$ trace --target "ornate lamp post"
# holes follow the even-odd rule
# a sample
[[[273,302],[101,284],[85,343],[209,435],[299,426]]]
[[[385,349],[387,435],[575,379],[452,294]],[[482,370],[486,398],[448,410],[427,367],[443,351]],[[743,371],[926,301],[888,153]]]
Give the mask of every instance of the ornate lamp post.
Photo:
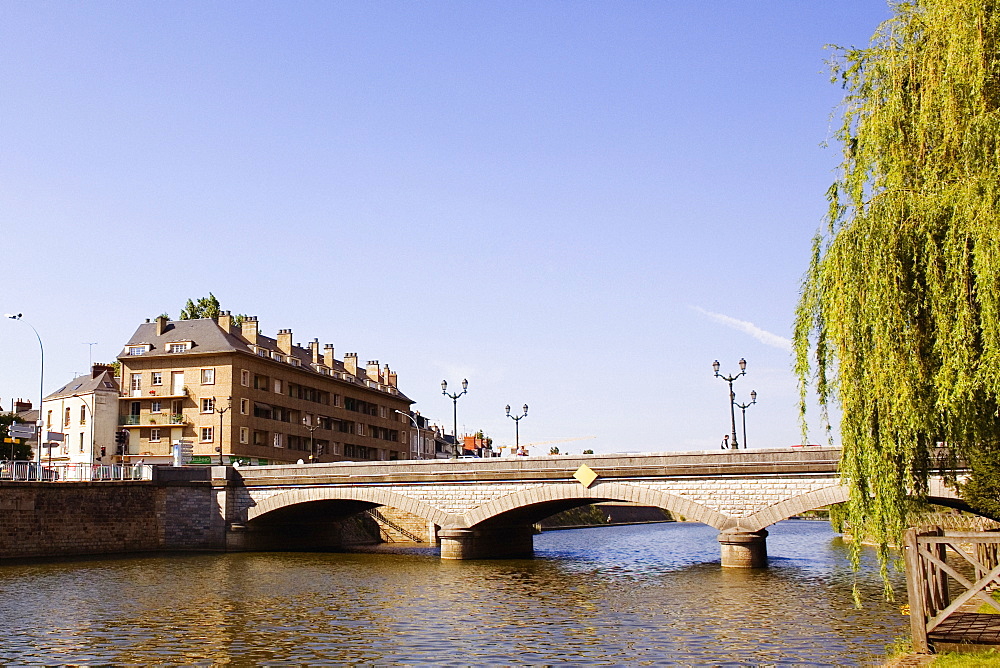
[[[30,322],[24,320],[21,313],[15,314],[4,314],[4,317],[18,321],[23,322],[29,326],[35,334],[40,347],[40,371],[39,392],[38,415],[36,430],[36,461],[39,471],[39,475],[41,472],[41,451],[43,435],[42,432],[44,425],[42,418],[42,404],[44,396],[44,348],[40,336],[37,331]]]
[[[310,434],[310,443],[309,454],[310,463],[314,462],[316,458],[314,455],[314,445],[315,447],[314,431],[319,428],[320,425],[318,420],[316,420],[316,424],[309,424],[306,417],[302,417],[303,424]]]
[[[735,403],[735,395],[733,395],[733,402],[734,406],[740,408],[742,413],[742,423],[744,440],[743,445],[745,450],[748,446],[746,434],[745,412],[748,407],[756,403],[756,398],[757,394],[755,390],[752,390],[750,395],[752,401],[746,404]]]
[[[505,406],[507,417],[508,417],[515,421],[515,454],[519,452],[519,424],[520,420],[526,417],[528,410],[528,406],[526,403],[523,407],[523,414],[519,416],[510,415],[510,405]]]
[[[462,393],[450,394],[447,391],[447,381],[443,379],[441,385],[443,394],[453,400],[454,436],[454,456],[458,457],[457,421],[457,399],[467,393],[468,382],[467,379],[463,379],[462,384]]]
[[[735,411],[734,402],[735,396],[732,385],[734,380],[745,374],[746,360],[741,357],[739,364],[741,370],[740,373],[733,376],[724,376],[719,373],[720,364],[717,359],[712,365],[715,373],[715,376],[721,378],[729,383],[729,393],[731,416],[731,431],[732,439],[729,447],[732,449],[739,449],[739,444],[737,438],[735,426]]]
[[[220,417],[219,437],[217,450],[218,450],[220,459],[219,464],[220,466],[224,466],[223,455],[223,424],[224,414],[232,407],[231,402],[232,396],[227,397],[227,405],[224,407],[220,407],[216,402],[215,411],[219,413]],[[215,402],[213,396],[213,404]]]

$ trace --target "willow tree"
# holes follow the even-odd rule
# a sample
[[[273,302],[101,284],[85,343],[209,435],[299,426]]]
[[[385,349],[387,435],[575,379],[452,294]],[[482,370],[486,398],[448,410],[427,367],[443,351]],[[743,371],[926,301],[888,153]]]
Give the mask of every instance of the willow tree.
[[[898,538],[906,526],[907,497],[926,495],[929,467],[937,464],[935,452],[944,452],[946,461],[996,459],[1000,441],[1000,107],[1000,0],[919,0],[894,4],[892,18],[880,25],[867,49],[840,50],[832,71],[846,91],[837,137],[844,150],[840,173],[829,191],[828,223],[816,237],[797,312],[795,340],[803,420],[809,387],[814,385],[824,416],[828,407],[839,408],[843,474],[851,490],[845,518],[855,531],[866,532],[880,543],[883,565],[888,555],[884,545]]]

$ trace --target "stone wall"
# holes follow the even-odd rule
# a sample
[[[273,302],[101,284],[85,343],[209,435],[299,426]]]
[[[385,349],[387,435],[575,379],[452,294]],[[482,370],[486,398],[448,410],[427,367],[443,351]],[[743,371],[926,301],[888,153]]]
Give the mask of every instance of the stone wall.
[[[210,484],[206,482],[177,485],[158,485],[149,481],[123,481],[125,482],[40,483],[22,482],[0,483],[0,559],[11,559],[175,550],[219,550],[224,544],[223,525]]]

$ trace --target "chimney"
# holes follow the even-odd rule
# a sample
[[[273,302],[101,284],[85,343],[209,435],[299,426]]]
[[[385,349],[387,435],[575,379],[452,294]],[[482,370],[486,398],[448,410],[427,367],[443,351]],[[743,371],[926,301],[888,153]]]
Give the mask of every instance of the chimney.
[[[155,332],[158,337],[163,335],[166,330],[166,325],[168,320],[165,316],[161,315],[155,319]]]
[[[332,369],[335,368],[334,345],[332,344],[325,344],[323,352],[323,363]]]
[[[113,367],[109,365],[103,364],[92,364],[92,378],[97,378],[101,375],[106,372],[113,372]]]
[[[231,311],[221,311],[217,319],[217,324],[223,332],[227,334],[231,333],[232,323]]]
[[[309,347],[311,354],[311,359],[313,364],[319,364],[323,362],[320,357],[319,348],[318,338],[309,342]]]
[[[251,344],[257,345],[258,339],[258,320],[256,316],[246,316],[242,322],[241,329],[242,336]]]
[[[287,355],[290,355],[292,351],[292,329],[282,329],[278,331],[277,342],[277,346],[280,351]]]
[[[32,405],[31,401],[26,401],[20,398],[15,401],[14,407],[14,412],[18,413],[32,410]]]
[[[387,363],[384,367],[383,374],[384,382],[389,385],[393,387],[397,387],[397,374],[391,371]]]
[[[375,382],[381,382],[379,370],[379,360],[369,360],[366,365],[366,373],[369,379]]]
[[[345,353],[344,360],[344,364],[345,370],[349,373],[353,375],[357,375],[357,364],[358,358],[357,353]]]

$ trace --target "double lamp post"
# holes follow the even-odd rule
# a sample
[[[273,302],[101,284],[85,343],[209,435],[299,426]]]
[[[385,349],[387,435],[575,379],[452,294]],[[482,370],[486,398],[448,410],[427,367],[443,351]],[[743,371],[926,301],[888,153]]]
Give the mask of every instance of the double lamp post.
[[[721,378],[729,383],[729,397],[731,417],[731,442],[727,436],[723,441],[722,448],[739,449],[739,443],[737,437],[735,422],[735,408],[739,407],[742,412],[742,420],[744,443],[744,450],[747,446],[745,412],[748,407],[756,403],[756,399],[757,395],[755,390],[750,392],[751,402],[744,404],[740,404],[736,402],[736,396],[733,389],[733,381],[742,376],[745,375],[747,363],[745,359],[741,358],[738,364],[741,370],[738,374],[730,376],[720,374],[720,364],[717,359],[712,365],[714,370],[715,376]]]

